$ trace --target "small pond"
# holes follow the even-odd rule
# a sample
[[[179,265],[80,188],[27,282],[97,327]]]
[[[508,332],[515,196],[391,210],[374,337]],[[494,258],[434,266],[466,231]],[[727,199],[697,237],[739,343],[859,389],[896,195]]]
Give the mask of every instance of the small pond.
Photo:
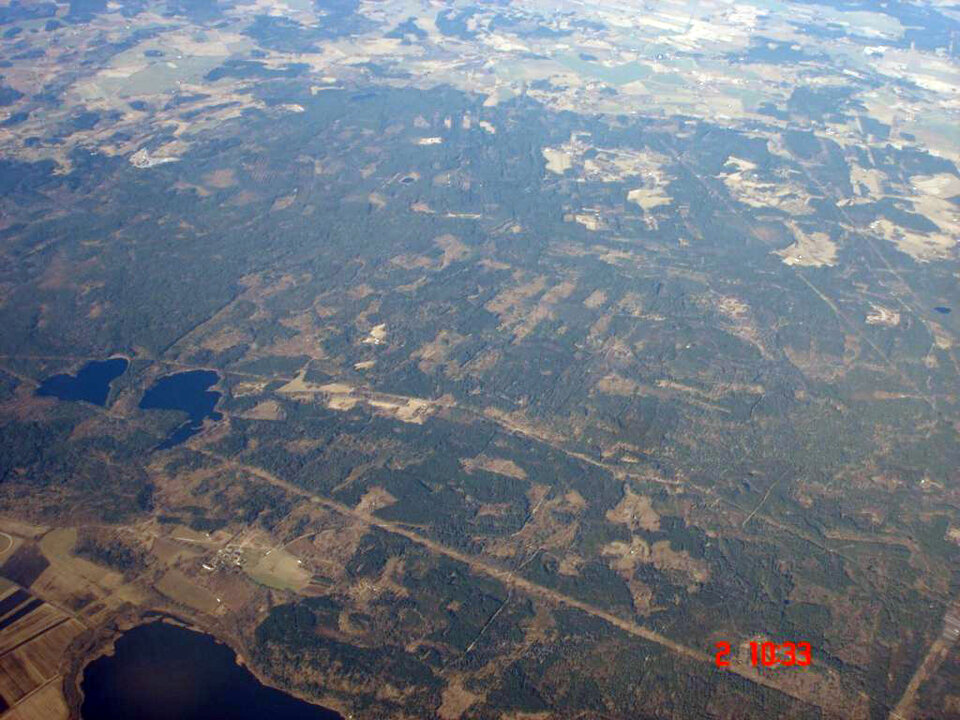
[[[83,401],[104,407],[108,397],[112,381],[124,373],[129,364],[127,358],[115,357],[102,361],[92,361],[83,366],[76,375],[58,374],[45,379],[36,391],[37,396],[50,396],[67,401]]]
[[[222,416],[215,408],[221,393],[209,390],[219,379],[218,373],[210,370],[196,370],[177,373],[161,377],[145,392],[139,404],[140,409],[174,410],[187,413],[189,417],[187,421],[174,430],[172,434],[159,445],[157,449],[165,449],[178,445],[199,431],[202,427],[204,419],[220,420]]]

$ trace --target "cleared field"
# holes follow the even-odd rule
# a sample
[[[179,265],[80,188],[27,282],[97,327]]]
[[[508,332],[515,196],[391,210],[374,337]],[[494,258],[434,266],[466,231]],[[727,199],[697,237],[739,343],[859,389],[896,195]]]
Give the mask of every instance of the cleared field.
[[[32,524],[21,520],[9,517],[0,518],[0,532],[14,536],[14,540],[21,538],[36,539],[45,533],[49,528],[45,526]]]
[[[200,556],[202,554],[198,550],[198,546],[188,546],[179,541],[174,541],[164,537],[157,537],[154,541],[151,550],[164,564],[173,565],[185,559],[192,559]]]
[[[272,588],[297,591],[302,590],[310,584],[311,573],[304,569],[296,557],[282,549],[276,549],[263,557],[252,567],[247,568],[248,575],[257,582]]]
[[[53,678],[49,683],[37,691],[6,714],[3,720],[66,720],[70,715],[62,694],[59,681]]]
[[[170,599],[205,613],[215,613],[219,608],[220,604],[210,591],[197,585],[179,570],[170,569],[155,586],[157,590]]]
[[[12,623],[0,633],[0,653],[5,653],[33,638],[61,622],[67,617],[63,612],[47,604],[42,604],[33,611]]]
[[[39,547],[59,576],[73,577],[79,587],[86,585],[84,581],[96,584],[107,589],[115,588],[124,581],[121,574],[72,554],[77,541],[77,528],[59,528],[48,533],[40,540]]]
[[[38,637],[0,657],[0,695],[9,705],[13,705],[58,674],[60,660],[69,644],[84,627],[73,619],[52,628]]]
[[[0,694],[9,706],[13,705],[42,684],[46,678],[36,667],[26,664],[19,658],[15,657],[14,651],[0,659]]]
[[[30,596],[27,592],[12,585],[8,590],[4,591],[0,598],[0,623],[8,616],[11,616],[29,600]]]

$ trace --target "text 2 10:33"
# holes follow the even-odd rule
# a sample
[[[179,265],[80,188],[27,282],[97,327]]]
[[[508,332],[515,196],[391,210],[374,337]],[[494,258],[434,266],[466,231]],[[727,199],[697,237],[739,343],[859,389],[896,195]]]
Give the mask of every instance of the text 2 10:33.
[[[810,666],[812,659],[811,645],[806,642],[793,643],[789,642],[778,644],[771,642],[758,643],[751,640],[751,665],[758,666],[771,667],[777,665],[786,666]],[[717,667],[728,667],[732,664],[728,658],[731,652],[731,644],[721,641],[714,644],[717,650],[715,657]]]

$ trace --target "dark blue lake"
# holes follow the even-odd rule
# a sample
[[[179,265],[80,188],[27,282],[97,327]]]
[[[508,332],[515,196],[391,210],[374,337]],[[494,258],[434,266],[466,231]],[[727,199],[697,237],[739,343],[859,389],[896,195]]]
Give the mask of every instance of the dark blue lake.
[[[338,713],[305,702],[263,685],[245,668],[237,664],[233,651],[206,635],[166,623],[158,622],[137,627],[125,633],[117,640],[115,655],[98,658],[85,669],[81,687],[84,697],[81,709],[81,720],[263,720],[270,717],[279,720],[343,720]]]
[[[140,409],[155,409],[183,411],[190,417],[157,447],[164,450],[179,444],[198,432],[202,427],[204,419],[220,420],[223,416],[214,409],[220,397],[220,392],[208,390],[220,379],[217,372],[206,370],[195,370],[165,376],[156,381],[144,394],[139,404]]]
[[[118,357],[102,361],[92,361],[83,366],[76,375],[64,374],[54,375],[44,380],[36,391],[37,396],[49,396],[68,401],[83,401],[102,406],[106,403],[112,381],[124,373],[129,364],[127,359]]]

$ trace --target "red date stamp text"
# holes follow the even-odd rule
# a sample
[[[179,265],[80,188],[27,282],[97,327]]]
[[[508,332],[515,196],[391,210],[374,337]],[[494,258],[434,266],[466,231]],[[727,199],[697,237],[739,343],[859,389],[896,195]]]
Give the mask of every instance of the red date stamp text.
[[[809,666],[812,661],[812,652],[811,645],[806,642],[787,642],[781,643],[765,642],[761,643],[750,641],[750,661],[753,666],[773,667],[778,665],[786,667],[795,666]],[[731,653],[731,643],[721,641],[714,644],[717,650],[715,657],[717,667],[729,667],[732,662],[728,659]]]

